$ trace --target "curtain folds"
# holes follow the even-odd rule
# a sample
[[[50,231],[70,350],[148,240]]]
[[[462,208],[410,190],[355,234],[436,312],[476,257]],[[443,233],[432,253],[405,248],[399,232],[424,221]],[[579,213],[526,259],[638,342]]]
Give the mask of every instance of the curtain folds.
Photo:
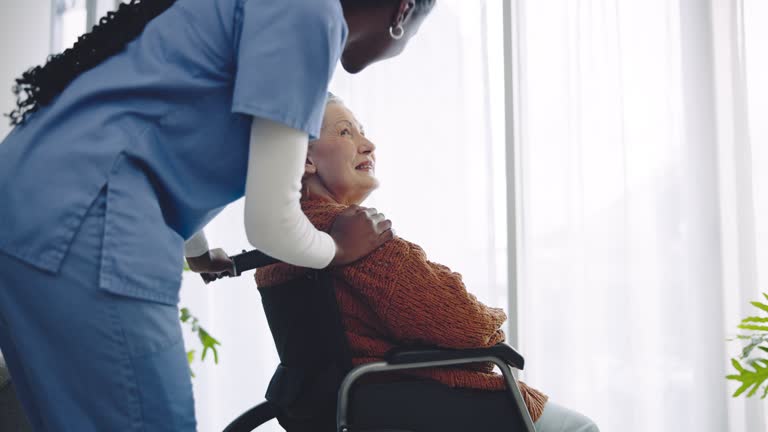
[[[735,388],[724,380],[739,344],[727,341],[749,302],[758,295],[755,205],[749,135],[745,47],[742,1],[653,0],[642,2],[609,0],[516,0],[518,74],[516,102],[521,170],[521,348],[528,358],[527,379],[557,400],[591,415],[603,431],[765,431],[761,403],[730,399]]]
[[[768,146],[768,123],[761,120],[768,112],[768,62],[762,52],[768,41],[768,7],[763,0],[481,0],[442,0],[403,56],[373,66],[355,77],[338,70],[330,89],[345,100],[377,146],[377,172],[382,186],[367,203],[391,217],[399,235],[422,245],[431,258],[462,274],[469,290],[486,303],[502,308],[508,305],[507,255],[517,256],[517,314],[510,317],[528,362],[523,378],[556,401],[591,416],[603,431],[640,432],[650,431],[753,432],[766,430],[763,402],[730,398],[736,387],[723,377],[732,370],[728,359],[739,352],[735,326],[750,310],[749,302],[768,290]],[[220,430],[229,420],[261,400],[277,360],[252,278],[246,277],[205,286],[192,274],[184,279],[183,301],[221,343],[219,365],[196,363],[194,381],[200,430]],[[243,230],[241,202],[227,209],[206,230],[212,245],[234,252],[249,248]],[[512,2],[513,69],[514,76],[504,77],[502,4]],[[517,185],[506,178],[505,109],[513,110]],[[512,79],[513,100],[505,106],[504,79]],[[507,187],[516,187],[517,205],[507,206]],[[507,228],[516,230],[518,241],[508,249]],[[508,227],[507,207],[511,210],[519,225]],[[189,348],[197,347],[189,334]]]

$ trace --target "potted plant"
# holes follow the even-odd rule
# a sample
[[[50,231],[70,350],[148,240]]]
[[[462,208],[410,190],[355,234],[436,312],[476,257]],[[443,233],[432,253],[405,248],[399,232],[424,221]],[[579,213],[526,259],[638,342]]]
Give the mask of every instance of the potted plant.
[[[748,333],[737,335],[737,340],[744,340],[748,341],[737,358],[731,358],[731,362],[737,373],[725,376],[727,379],[736,381],[741,384],[732,396],[737,397],[745,393],[747,397],[753,396],[760,390],[762,391],[761,398],[765,398],[768,394],[768,385],[764,385],[768,377],[768,304],[757,301],[750,302],[756,309],[756,315],[744,318],[738,326],[738,328]],[[764,298],[768,301],[768,294],[763,293]]]
[[[190,310],[187,307],[180,309],[180,321],[184,324],[188,325],[193,333],[197,335],[201,345],[202,345],[202,352],[200,356],[200,362],[204,361],[209,350],[212,352],[215,364],[218,364],[218,355],[217,346],[221,345],[219,341],[210,335],[210,333],[201,326],[198,318],[191,314]],[[195,359],[196,352],[195,348],[187,351],[187,358],[190,365],[191,366]],[[190,270],[185,261],[184,267],[184,271],[190,271]],[[194,378],[194,373],[190,370],[190,371]]]

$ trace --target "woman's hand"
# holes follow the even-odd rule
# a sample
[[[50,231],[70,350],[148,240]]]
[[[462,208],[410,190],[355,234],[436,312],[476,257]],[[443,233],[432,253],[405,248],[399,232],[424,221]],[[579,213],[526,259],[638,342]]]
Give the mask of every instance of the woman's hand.
[[[186,259],[190,270],[199,273],[207,273],[232,275],[234,268],[233,262],[227,254],[222,249],[218,248],[210,250],[206,253],[198,257],[187,257]]]
[[[330,234],[336,244],[336,255],[329,265],[334,266],[345,265],[364,257],[394,237],[391,221],[387,219],[374,208],[366,208],[354,205],[346,209],[337,216],[331,228]]]

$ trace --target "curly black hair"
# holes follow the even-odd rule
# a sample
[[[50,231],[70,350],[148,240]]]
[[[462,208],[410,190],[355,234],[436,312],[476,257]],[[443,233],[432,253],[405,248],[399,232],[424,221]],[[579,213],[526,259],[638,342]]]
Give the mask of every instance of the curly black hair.
[[[122,3],[115,12],[108,12],[90,32],[80,36],[72,47],[59,54],[49,56],[45,65],[32,67],[16,79],[12,90],[16,98],[16,108],[6,115],[13,126],[23,123],[29,115],[48,104],[58,95],[80,74],[92,68],[123,49],[127,44],[138,36],[149,22],[169,8],[176,0],[131,0],[130,3]]]

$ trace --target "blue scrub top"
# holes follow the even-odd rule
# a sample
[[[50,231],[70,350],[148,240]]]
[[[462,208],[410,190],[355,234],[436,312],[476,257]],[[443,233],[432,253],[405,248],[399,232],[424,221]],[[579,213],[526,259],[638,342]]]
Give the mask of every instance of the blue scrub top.
[[[101,263],[101,287],[115,293],[172,304],[177,303],[183,259],[183,242],[213,218],[224,206],[244,195],[251,116],[257,116],[279,122],[317,137],[319,133],[328,85],[346,40],[347,30],[339,0],[179,0],[168,10],[148,24],[143,33],[118,54],[76,78],[51,104],[32,115],[25,124],[16,127],[0,145],[0,250],[44,271],[57,273],[87,209],[104,187],[108,196]]]

